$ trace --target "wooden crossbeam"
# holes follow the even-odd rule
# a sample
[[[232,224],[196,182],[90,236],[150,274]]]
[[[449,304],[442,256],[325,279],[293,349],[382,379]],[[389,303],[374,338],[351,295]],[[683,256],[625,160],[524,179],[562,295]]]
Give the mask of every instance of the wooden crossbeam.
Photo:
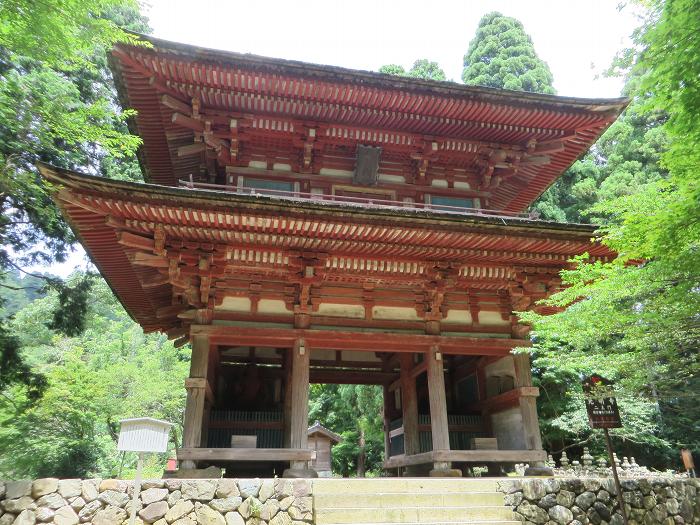
[[[488,463],[492,462],[505,463],[532,463],[546,460],[546,452],[542,450],[438,450],[410,455],[394,455],[384,462],[384,468],[397,468],[439,462]]]
[[[167,107],[174,110],[179,112],[185,115],[192,115],[192,107],[188,104],[172,96],[167,94],[163,94],[160,98],[161,103]]]
[[[214,344],[224,344],[242,346],[255,346],[279,348],[284,347],[290,348],[296,340],[302,338],[310,348],[336,350],[352,350],[376,352],[378,350],[390,352],[423,352],[433,346],[438,346],[443,353],[454,355],[508,355],[513,348],[521,346],[528,346],[529,342],[525,340],[505,338],[450,337],[412,334],[318,330],[286,328],[258,328],[247,326],[205,325],[192,325],[190,331],[191,335],[208,335]]]
[[[182,460],[203,461],[207,460],[230,461],[310,461],[316,459],[316,451],[304,449],[280,448],[181,448],[176,451],[178,460]]]

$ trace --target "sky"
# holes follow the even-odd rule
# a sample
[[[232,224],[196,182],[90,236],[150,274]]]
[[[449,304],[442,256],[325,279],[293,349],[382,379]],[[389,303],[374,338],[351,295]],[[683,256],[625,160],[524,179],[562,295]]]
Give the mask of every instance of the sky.
[[[494,10],[519,19],[531,37],[537,52],[550,66],[558,94],[585,97],[617,97],[621,87],[621,80],[599,78],[619,49],[625,45],[638,22],[629,8],[618,10],[619,0],[460,0],[347,1],[323,0],[286,1],[186,0],[150,0],[145,9],[156,37],[207,47],[365,70],[376,70],[384,64],[395,63],[408,67],[417,59],[426,58],[438,62],[451,80],[461,80],[463,57],[483,15]]]
[[[211,48],[366,70],[378,70],[380,66],[392,63],[409,68],[416,59],[425,58],[438,62],[450,80],[461,81],[462,61],[482,15],[495,10],[520,20],[531,37],[536,51],[551,69],[557,94],[591,98],[620,96],[622,80],[603,76],[618,50],[629,45],[629,36],[639,22],[631,8],[619,9],[620,0],[419,0],[354,0],[341,2],[336,0],[241,1],[237,0],[147,0],[141,9],[148,17],[155,37]],[[66,276],[78,267],[86,268],[85,253],[78,249],[66,263],[40,269]]]

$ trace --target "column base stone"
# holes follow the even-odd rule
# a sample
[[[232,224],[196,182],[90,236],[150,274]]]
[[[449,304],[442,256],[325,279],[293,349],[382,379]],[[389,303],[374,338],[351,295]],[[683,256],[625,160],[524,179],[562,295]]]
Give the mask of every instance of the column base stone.
[[[319,478],[317,471],[313,469],[303,468],[288,468],[283,471],[282,478],[290,478],[294,479],[299,478]]]
[[[182,468],[175,470],[168,470],[164,471],[163,478],[190,479],[217,479],[222,477],[222,468],[211,466],[205,469],[189,468]]]
[[[458,469],[449,468],[445,469],[433,469],[429,471],[429,477],[462,477],[462,471]]]
[[[524,472],[524,476],[536,476],[553,477],[554,473],[552,468],[543,466],[531,466],[526,468]]]

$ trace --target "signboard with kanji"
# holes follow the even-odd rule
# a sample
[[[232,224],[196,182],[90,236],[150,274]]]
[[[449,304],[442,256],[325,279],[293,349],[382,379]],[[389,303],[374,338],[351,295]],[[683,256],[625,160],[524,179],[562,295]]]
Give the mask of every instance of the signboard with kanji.
[[[617,428],[622,426],[614,390],[613,383],[609,380],[595,374],[583,380],[583,388],[585,401],[590,424],[592,428]]]

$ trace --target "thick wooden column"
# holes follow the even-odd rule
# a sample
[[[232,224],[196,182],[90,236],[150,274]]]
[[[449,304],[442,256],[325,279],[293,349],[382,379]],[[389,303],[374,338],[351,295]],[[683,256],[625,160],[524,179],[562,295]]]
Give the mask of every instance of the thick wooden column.
[[[286,448],[291,448],[291,418],[292,396],[292,355],[294,348],[284,352],[283,362],[284,378],[283,422],[284,426],[283,430],[284,436],[283,446]]]
[[[433,451],[444,450],[450,450],[445,385],[442,356],[438,347],[434,347],[426,353],[425,358],[427,362],[427,376],[429,395],[432,439]],[[451,467],[450,462],[436,462],[434,465],[434,472],[449,471]]]
[[[419,453],[420,449],[418,427],[418,416],[416,386],[416,381],[411,372],[414,366],[413,354],[407,353],[402,353],[399,358],[400,362],[401,399],[402,403],[402,417],[404,433],[404,451],[405,455],[410,455]]]
[[[194,335],[192,339],[192,353],[189,379],[186,381],[187,395],[183,434],[183,448],[197,448],[202,446],[202,430],[205,410],[210,344],[208,335]],[[195,463],[190,460],[184,460],[180,466],[184,469],[192,469],[196,467]]]
[[[308,448],[308,418],[310,349],[306,348],[303,340],[299,339],[296,342],[292,351],[291,392],[291,403],[290,448],[303,449]],[[292,469],[307,469],[307,461],[291,461],[290,465]]]
[[[521,395],[519,402],[523,425],[523,429],[527,450],[542,450],[542,443],[537,412],[536,401],[536,395]],[[530,357],[527,353],[514,354],[515,380],[515,387],[531,387],[532,383]]]
[[[392,392],[389,391],[389,385],[383,385],[383,418],[384,440],[385,453],[383,458],[388,459],[390,456],[391,447],[390,440],[390,424],[391,400]]]

